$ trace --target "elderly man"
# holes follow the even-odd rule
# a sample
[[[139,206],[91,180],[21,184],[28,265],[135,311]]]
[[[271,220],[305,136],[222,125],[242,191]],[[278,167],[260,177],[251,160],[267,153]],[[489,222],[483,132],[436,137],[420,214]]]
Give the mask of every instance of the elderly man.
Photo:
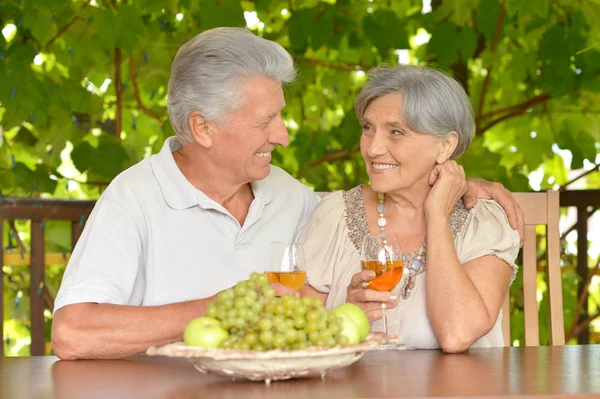
[[[71,258],[56,299],[52,336],[55,353],[62,359],[97,358],[123,358],[145,351],[149,346],[165,344],[180,339],[187,322],[204,314],[207,304],[221,291],[248,277],[252,271],[262,271],[271,241],[292,242],[301,230],[318,201],[317,195],[281,169],[270,165],[271,154],[277,145],[288,146],[289,136],[281,116],[285,102],[281,85],[295,80],[295,70],[291,57],[279,44],[258,37],[241,28],[216,28],[202,33],[182,46],[173,62],[168,94],[168,111],[176,136],[167,139],[161,151],[120,174],[110,185],[98,201]],[[516,226],[520,210],[502,186],[479,181],[471,184],[470,196],[493,197],[503,204]],[[286,287],[276,286],[278,293],[286,292]]]

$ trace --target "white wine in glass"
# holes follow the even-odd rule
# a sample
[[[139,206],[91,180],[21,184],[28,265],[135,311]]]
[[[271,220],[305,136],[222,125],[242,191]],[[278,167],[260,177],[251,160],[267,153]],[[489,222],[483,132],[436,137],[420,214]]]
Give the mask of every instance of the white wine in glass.
[[[269,263],[265,269],[265,273],[268,277],[269,281],[279,283],[299,291],[304,285],[306,278],[306,272],[299,270],[298,266],[304,262],[304,253],[302,245],[298,244],[289,244],[281,242],[271,242],[269,250]]]

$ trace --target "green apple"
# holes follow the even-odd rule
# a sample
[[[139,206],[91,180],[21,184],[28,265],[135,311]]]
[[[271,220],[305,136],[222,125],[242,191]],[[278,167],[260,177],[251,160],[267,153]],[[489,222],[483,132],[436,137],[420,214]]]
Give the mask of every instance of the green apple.
[[[356,344],[362,342],[360,334],[360,330],[358,326],[351,317],[348,313],[341,312],[341,313],[336,314],[341,321],[340,325],[341,329],[340,334],[348,339],[348,344]]]
[[[340,305],[339,305],[333,309],[334,313],[339,316],[346,315],[355,323],[359,330],[360,338],[360,342],[364,341],[368,335],[370,331],[370,323],[368,317],[364,311],[358,306],[354,304],[350,303],[345,303]]]
[[[206,348],[216,348],[220,346],[223,341],[229,337],[228,331],[224,329],[218,320],[210,317],[200,317],[189,322],[184,331],[184,343],[189,346],[194,346]]]

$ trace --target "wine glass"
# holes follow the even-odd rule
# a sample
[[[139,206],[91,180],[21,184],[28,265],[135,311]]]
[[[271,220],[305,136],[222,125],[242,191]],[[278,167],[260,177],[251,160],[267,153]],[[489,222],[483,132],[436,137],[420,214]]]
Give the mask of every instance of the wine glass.
[[[279,283],[299,291],[304,285],[306,277],[306,271],[299,271],[299,265],[304,263],[304,252],[302,244],[292,244],[281,242],[271,242],[269,249],[269,259],[268,264],[265,269],[265,273],[268,277],[269,281]]]
[[[361,249],[361,266],[362,270],[370,270],[376,273],[375,278],[366,283],[369,288],[378,291],[391,292],[397,285],[401,281],[404,269],[398,237],[394,234],[390,234],[374,235],[368,234],[364,237]],[[387,308],[385,303],[382,303],[383,321],[384,334],[388,337],[388,331]],[[389,342],[383,346],[390,347],[398,347],[402,345],[396,345]]]

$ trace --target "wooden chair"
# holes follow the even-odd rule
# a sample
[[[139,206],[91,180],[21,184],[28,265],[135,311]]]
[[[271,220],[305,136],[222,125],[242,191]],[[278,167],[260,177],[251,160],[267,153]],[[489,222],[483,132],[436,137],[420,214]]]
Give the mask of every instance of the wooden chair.
[[[549,300],[550,330],[550,344],[554,346],[565,345],[560,259],[559,226],[559,192],[555,191],[525,193],[513,193],[515,198],[524,212],[525,234],[525,241],[522,251],[523,264],[519,272],[523,275],[525,346],[539,346],[539,330],[536,281],[537,264],[536,243],[536,225],[546,225],[547,249],[547,276]],[[510,310],[509,306],[510,298],[507,297],[502,309],[503,313],[503,319],[502,326],[505,346],[511,346],[510,337]]]
[[[560,346],[565,344],[560,258],[559,227],[559,192],[555,191],[541,192],[512,193],[524,212],[525,236],[525,242],[522,251],[523,264],[519,272],[523,274],[524,317],[525,339],[525,346],[539,346],[539,328],[537,298],[537,275],[536,232],[536,225],[545,225],[547,233],[547,251],[550,328],[550,341],[552,346]],[[502,308],[503,316],[502,327],[505,347],[511,346],[510,331],[510,297],[507,297]],[[317,193],[322,197],[327,196],[326,192]]]

